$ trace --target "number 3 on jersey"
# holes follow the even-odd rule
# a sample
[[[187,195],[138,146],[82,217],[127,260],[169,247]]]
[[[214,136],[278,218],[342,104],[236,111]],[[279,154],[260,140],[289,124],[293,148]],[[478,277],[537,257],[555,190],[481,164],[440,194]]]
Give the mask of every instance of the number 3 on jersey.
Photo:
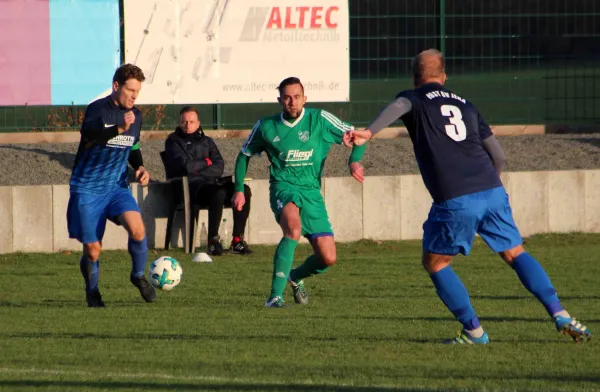
[[[466,127],[462,119],[462,114],[459,108],[455,106],[449,105],[442,105],[440,109],[442,115],[449,118],[451,125],[446,125],[445,128],[447,135],[452,139],[458,142],[462,141],[466,139],[467,132]]]

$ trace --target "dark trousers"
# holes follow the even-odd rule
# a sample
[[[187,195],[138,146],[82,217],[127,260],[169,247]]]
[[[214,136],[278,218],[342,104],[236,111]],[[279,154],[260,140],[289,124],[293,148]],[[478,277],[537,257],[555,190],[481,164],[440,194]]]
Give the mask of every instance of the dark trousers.
[[[223,185],[211,184],[204,184],[196,193],[196,201],[201,207],[208,209],[208,239],[218,236],[224,206],[225,207],[231,207],[231,200],[235,192],[234,183],[221,184]],[[233,226],[232,237],[239,237],[243,235],[246,225],[250,210],[251,198],[251,190],[246,184],[244,187],[245,203],[241,211],[233,210]],[[229,239],[221,239],[226,242]]]

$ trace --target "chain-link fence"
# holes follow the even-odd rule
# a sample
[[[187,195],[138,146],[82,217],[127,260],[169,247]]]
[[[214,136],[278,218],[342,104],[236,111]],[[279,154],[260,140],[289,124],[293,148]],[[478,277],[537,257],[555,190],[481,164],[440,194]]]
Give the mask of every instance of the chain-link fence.
[[[422,49],[439,48],[447,56],[448,87],[475,103],[491,124],[545,124],[550,123],[587,124],[600,122],[600,94],[595,85],[600,86],[600,2],[596,0],[502,0],[492,1],[470,0],[350,0],[350,23],[351,102],[313,105],[322,107],[359,126],[366,125],[381,108],[400,91],[411,87],[409,60]],[[0,107],[0,131],[39,131],[78,128],[84,107]],[[280,109],[274,104],[227,104],[198,106],[204,128],[249,129],[260,116],[275,113]],[[143,106],[145,129],[169,130],[176,126],[180,105]]]

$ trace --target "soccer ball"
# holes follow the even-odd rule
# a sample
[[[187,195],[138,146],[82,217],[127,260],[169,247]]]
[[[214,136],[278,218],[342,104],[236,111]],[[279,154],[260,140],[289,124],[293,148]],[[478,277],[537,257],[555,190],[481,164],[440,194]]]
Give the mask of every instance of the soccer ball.
[[[176,287],[181,282],[182,269],[179,262],[174,258],[167,256],[162,256],[151,263],[148,274],[150,282],[153,286],[161,290],[169,291]]]

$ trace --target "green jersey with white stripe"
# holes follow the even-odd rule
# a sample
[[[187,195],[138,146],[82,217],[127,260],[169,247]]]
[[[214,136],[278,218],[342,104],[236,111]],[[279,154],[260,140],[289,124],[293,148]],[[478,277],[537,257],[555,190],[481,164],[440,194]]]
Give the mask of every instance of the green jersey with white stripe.
[[[354,128],[325,110],[304,108],[299,117],[292,122],[288,121],[280,114],[264,118],[257,122],[242,148],[242,153],[248,156],[259,155],[265,151],[271,164],[270,169],[270,183],[278,188],[283,187],[289,187],[303,189],[320,189],[321,177],[325,160],[332,144],[341,144],[343,134]]]

